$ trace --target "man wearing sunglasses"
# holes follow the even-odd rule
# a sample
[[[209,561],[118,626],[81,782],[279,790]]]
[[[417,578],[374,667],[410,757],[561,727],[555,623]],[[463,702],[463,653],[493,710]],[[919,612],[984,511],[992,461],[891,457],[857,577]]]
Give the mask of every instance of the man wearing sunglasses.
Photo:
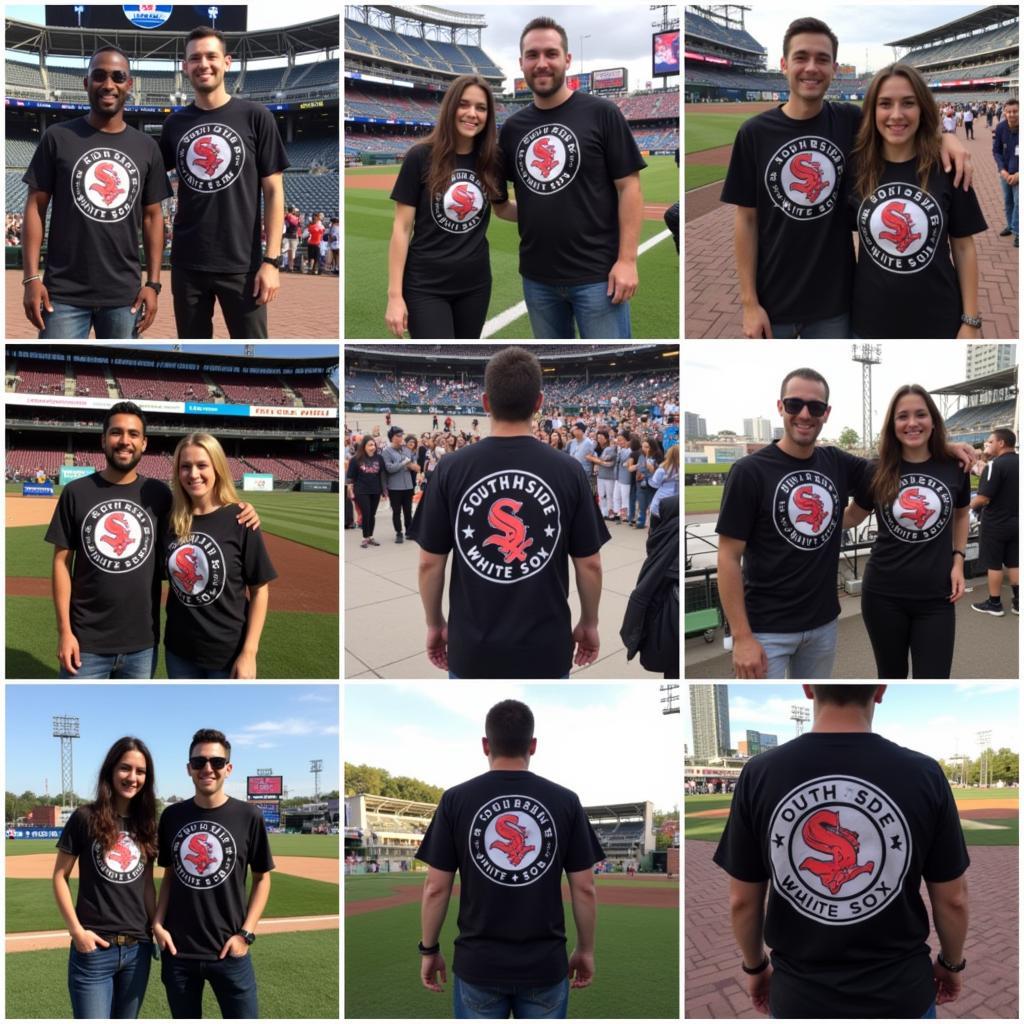
[[[275,868],[262,815],[257,806],[226,796],[223,786],[231,773],[230,744],[221,731],[203,728],[193,735],[186,769],[195,789],[194,798],[167,806],[159,821],[159,864],[165,870],[152,930],[161,951],[161,973],[173,1019],[201,1018],[204,982],[209,981],[224,1018],[259,1018],[256,981],[248,947],[256,940],[255,928],[265,908],[271,888],[270,871]],[[252,873],[252,888],[246,899],[246,870]]]
[[[97,339],[134,339],[151,326],[157,312],[164,233],[161,202],[172,194],[156,141],[124,122],[123,109],[133,85],[127,56],[117,48],[105,47],[92,54],[84,84],[91,110],[86,116],[51,125],[44,134],[22,179],[28,186],[23,229],[24,311],[41,339],[87,339],[92,329]],[[44,276],[38,272],[46,216],[51,200],[53,204]],[[139,230],[142,229],[147,273],[142,284],[139,257]]]

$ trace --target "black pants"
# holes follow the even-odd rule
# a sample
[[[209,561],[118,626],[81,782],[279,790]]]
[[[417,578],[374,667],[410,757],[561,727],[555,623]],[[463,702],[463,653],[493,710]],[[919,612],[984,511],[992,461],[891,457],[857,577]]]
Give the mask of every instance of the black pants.
[[[665,212],[663,218],[667,227],[671,233],[678,253],[680,248],[679,241],[679,202],[677,201],[668,208]]]
[[[402,533],[402,520],[404,516],[405,532],[408,533],[412,522],[412,506],[413,490],[389,490],[389,498],[391,505],[393,525],[396,533]]]
[[[973,127],[973,121],[970,122],[966,121],[964,122],[966,134],[965,137],[974,138]]]
[[[355,500],[360,512],[362,521],[361,525],[363,538],[369,538],[373,536],[376,514],[380,499],[380,494],[367,494],[356,491]]]
[[[179,339],[211,339],[213,335],[213,321],[214,299],[219,302],[231,338],[247,339],[251,338],[264,339],[268,338],[267,305],[257,305],[253,294],[255,271],[244,274],[213,274],[188,268],[172,267],[172,283],[174,314]]]
[[[491,294],[491,280],[459,297],[437,296],[410,288],[404,288],[403,293],[408,313],[408,329],[412,339],[434,338],[443,339],[479,339],[485,322]]]
[[[872,645],[879,679],[895,679],[908,678],[908,656],[913,668],[913,679],[949,679],[955,642],[955,606],[944,598],[912,601],[884,596],[865,590],[862,595],[861,608],[864,623]]]

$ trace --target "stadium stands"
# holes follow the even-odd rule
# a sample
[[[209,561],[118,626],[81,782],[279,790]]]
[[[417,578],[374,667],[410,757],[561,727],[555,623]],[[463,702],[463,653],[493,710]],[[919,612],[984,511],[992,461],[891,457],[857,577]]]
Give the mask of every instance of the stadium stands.
[[[1006,401],[969,406],[959,410],[945,421],[947,432],[958,435],[982,431],[989,432],[993,427],[1013,423],[1016,400],[1011,399]]]
[[[1015,49],[1019,44],[1019,23],[1015,22],[963,38],[916,50],[911,51],[903,55],[902,60],[919,67],[950,61],[961,61],[968,58],[975,59],[1006,49]]]
[[[159,379],[153,376],[151,371],[118,367],[114,375],[122,396],[127,399],[147,399],[177,401],[211,401],[210,387],[201,374],[194,371],[161,369]]]
[[[372,61],[390,63],[429,72],[451,75],[474,73],[490,78],[503,78],[504,74],[483,51],[480,47],[454,44],[408,36],[346,18],[344,22],[344,39],[346,52]]]
[[[757,55],[762,55],[768,52],[747,30],[729,29],[710,20],[687,10],[685,14],[685,36],[701,39],[727,47],[747,51]]]
[[[661,118],[679,118],[679,90],[673,89],[650,93],[646,93],[622,97],[615,100],[628,121],[640,121]]]

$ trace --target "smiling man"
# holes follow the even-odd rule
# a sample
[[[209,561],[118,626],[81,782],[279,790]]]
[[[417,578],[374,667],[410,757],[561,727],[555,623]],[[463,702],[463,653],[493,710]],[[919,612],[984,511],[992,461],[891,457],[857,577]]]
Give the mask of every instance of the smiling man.
[[[104,47],[92,55],[83,83],[91,110],[83,117],[50,125],[44,134],[22,179],[29,187],[23,218],[24,311],[41,339],[87,339],[92,329],[97,339],[132,339],[150,327],[157,313],[164,235],[161,202],[172,194],[155,140],[125,123],[123,110],[133,85],[128,57],[116,47]],[[47,210],[53,204],[44,275],[40,276],[39,267]],[[138,248],[141,228],[146,261],[145,284],[141,282]]]

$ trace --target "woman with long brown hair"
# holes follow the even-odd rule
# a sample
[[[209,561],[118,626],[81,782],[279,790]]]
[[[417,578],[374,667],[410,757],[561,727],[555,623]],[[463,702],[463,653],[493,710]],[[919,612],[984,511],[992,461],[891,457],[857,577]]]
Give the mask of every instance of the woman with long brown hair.
[[[157,903],[153,875],[157,851],[157,823],[153,761],[147,746],[135,737],[122,737],[109,748],[99,772],[95,801],[75,809],[61,833],[52,878],[55,900],[71,936],[68,983],[73,1015],[77,1019],[136,1019],[139,1015],[149,978],[152,950],[152,923]],[[76,861],[80,864],[77,900],[72,897],[69,880]]]
[[[503,166],[497,144],[495,102],[488,82],[478,75],[462,75],[451,84],[441,104],[437,123],[429,135],[406,154],[390,198],[395,201],[395,216],[388,254],[388,298],[385,319],[389,330],[400,339],[407,329],[412,338],[480,338],[490,300],[491,272],[486,234],[492,205],[499,218],[517,219],[516,204],[508,198]]]
[[[855,173],[850,198],[859,244],[852,305],[853,334],[859,338],[981,338],[977,257],[973,235],[987,229],[974,189],[954,189],[952,172],[943,172],[938,116],[935,102],[921,74],[912,66],[895,62],[879,71],[868,88],[857,138],[852,152]]]
[[[858,526],[874,510],[878,533],[864,574],[861,607],[863,620],[873,647],[879,678],[907,678],[912,662],[913,678],[950,678],[955,636],[955,604],[965,593],[964,563],[969,524],[970,477],[949,452],[943,420],[930,394],[918,384],[907,384],[897,390],[888,407],[879,441],[879,456],[874,469],[844,514],[843,529]]]

